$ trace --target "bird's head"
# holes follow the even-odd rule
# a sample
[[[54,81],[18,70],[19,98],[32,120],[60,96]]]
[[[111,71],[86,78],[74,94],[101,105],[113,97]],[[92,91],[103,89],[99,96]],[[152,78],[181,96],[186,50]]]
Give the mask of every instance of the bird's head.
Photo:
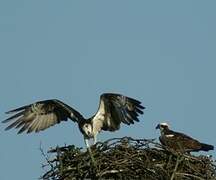
[[[170,128],[170,125],[168,123],[164,122],[163,123],[159,123],[156,127],[156,129],[160,129],[160,131],[162,131],[166,130]]]
[[[88,122],[87,122],[83,124],[82,128],[84,135],[90,138],[94,137],[93,132],[92,124]]]

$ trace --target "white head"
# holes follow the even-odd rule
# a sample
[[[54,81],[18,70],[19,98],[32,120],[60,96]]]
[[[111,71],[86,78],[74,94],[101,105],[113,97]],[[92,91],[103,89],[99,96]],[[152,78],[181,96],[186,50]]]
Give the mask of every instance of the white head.
[[[160,123],[156,126],[156,129],[160,129],[161,131],[165,129],[169,129],[170,127],[170,125],[168,123],[164,122]]]
[[[83,132],[85,135],[86,136],[90,138],[94,137],[93,133],[93,129],[91,124],[89,123],[85,123],[82,128]]]

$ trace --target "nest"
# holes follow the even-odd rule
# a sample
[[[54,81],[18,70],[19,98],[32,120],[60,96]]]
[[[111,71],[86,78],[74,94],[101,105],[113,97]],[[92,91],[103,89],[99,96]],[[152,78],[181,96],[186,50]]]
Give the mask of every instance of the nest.
[[[136,179],[159,180],[179,180],[177,179],[186,180],[193,180],[216,179],[216,168],[215,161],[210,157],[201,155],[197,156],[186,154],[181,154],[165,148],[153,140],[139,139],[135,139],[129,137],[117,138],[108,140],[104,142],[99,142],[88,150],[76,147],[72,145],[69,146],[59,147],[50,150],[48,154],[54,155],[54,159],[50,160],[47,154],[42,153],[45,156],[47,163],[42,166],[47,169],[46,173],[40,179],[49,180],[53,179],[58,180],[89,179]]]

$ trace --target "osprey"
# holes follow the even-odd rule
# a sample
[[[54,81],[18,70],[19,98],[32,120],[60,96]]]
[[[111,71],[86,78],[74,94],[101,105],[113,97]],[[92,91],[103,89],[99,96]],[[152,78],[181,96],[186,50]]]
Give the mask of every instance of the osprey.
[[[14,115],[3,121],[3,123],[12,122],[5,130],[8,130],[14,127],[15,128],[19,129],[18,134],[25,131],[28,133],[34,132],[38,132],[46,129],[50,127],[63,121],[71,120],[78,123],[79,130],[80,130],[84,137],[85,142],[88,148],[89,147],[88,140],[89,139],[93,138],[95,144],[97,135],[101,130],[108,131],[114,131],[119,129],[121,122],[127,124],[127,125],[134,124],[134,121],[139,121],[138,116],[143,113],[143,109],[146,109],[141,104],[141,102],[132,98],[123,95],[110,93],[105,93],[100,96],[99,107],[96,113],[91,118],[85,119],[78,111],[66,104],[59,100],[55,99],[45,100],[36,102],[32,104],[28,105],[6,112],[8,114],[14,113]]]
[[[197,140],[182,133],[176,132],[169,129],[169,125],[166,123],[161,123],[157,125],[156,129],[160,129],[161,135],[159,138],[160,141],[162,145],[169,147],[169,148],[179,152],[187,152],[189,153],[193,151],[195,152],[198,151],[206,151],[213,150],[214,148],[214,146],[202,143]]]

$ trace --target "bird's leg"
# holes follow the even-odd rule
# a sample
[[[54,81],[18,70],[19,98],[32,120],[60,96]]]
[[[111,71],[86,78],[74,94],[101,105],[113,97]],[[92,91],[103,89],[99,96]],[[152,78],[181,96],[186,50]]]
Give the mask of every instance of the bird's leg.
[[[85,143],[87,148],[90,148],[88,139],[86,138],[84,138]]]
[[[87,138],[84,137],[84,139],[86,146],[91,158],[92,162],[92,163],[94,166],[95,167],[96,167],[95,158],[94,160],[93,154],[91,150],[91,147],[89,146],[89,142]]]
[[[93,139],[94,141],[94,146],[97,142],[97,135],[95,135]]]

